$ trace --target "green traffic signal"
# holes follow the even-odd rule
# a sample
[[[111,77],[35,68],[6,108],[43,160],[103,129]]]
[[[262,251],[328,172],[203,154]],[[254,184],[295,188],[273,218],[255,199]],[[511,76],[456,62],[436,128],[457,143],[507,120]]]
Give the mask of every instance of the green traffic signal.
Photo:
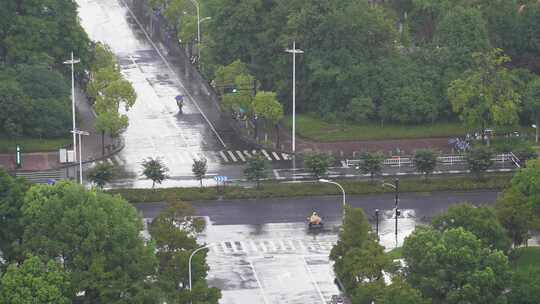
[[[18,143],[16,146],[16,164],[17,168],[21,168],[22,166],[22,150],[20,145]]]

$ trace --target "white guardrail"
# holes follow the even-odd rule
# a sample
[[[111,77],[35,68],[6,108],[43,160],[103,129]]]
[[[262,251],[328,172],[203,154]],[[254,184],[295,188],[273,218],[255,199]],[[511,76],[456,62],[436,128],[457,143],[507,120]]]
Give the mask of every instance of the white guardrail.
[[[413,158],[397,156],[383,160],[383,165],[388,166],[400,167],[405,166],[413,166]],[[441,156],[437,157],[437,161],[439,164],[448,165],[461,164],[466,162],[466,159],[464,155],[451,155],[447,156]],[[509,153],[499,154],[492,158],[493,161],[498,163],[513,162],[516,167],[521,168],[519,157],[518,159],[512,152]],[[347,167],[355,167],[360,165],[364,161],[360,159],[355,159],[353,160],[346,160],[345,163]]]

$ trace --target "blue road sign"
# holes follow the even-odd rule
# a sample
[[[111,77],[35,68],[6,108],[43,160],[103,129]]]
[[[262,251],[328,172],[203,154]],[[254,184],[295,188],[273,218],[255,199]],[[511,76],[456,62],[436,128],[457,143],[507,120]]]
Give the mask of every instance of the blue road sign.
[[[213,179],[217,182],[226,182],[228,180],[227,176],[214,176]]]

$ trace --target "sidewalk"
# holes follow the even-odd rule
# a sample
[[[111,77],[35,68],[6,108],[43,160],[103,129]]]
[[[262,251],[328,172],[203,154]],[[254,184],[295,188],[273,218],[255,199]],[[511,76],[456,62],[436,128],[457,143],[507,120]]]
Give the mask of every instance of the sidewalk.
[[[114,139],[107,135],[104,136],[105,154],[102,153],[102,136],[95,131],[95,114],[92,108],[82,90],[77,88],[75,92],[76,108],[76,122],[79,129],[89,132],[90,136],[82,136],[83,149],[82,150],[83,162],[89,162],[106,157],[122,148],[122,144],[120,139]],[[44,171],[62,168],[74,165],[75,164],[67,164],[59,163],[59,151],[54,152],[45,152],[23,153],[23,163],[22,168],[16,169],[15,154],[0,154],[0,168],[4,168],[10,171],[16,170],[19,171]],[[72,149],[71,144],[67,149]],[[59,149],[65,147],[57,147]]]

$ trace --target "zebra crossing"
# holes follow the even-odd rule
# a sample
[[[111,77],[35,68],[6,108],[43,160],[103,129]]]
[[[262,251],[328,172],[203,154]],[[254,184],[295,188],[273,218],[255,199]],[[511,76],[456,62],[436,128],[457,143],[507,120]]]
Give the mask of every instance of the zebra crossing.
[[[291,159],[290,154],[272,151],[268,151],[264,149],[260,149],[256,150],[232,150],[210,151],[202,151],[198,152],[194,151],[182,150],[158,156],[168,164],[174,166],[174,164],[192,164],[194,159],[206,158],[212,162],[217,162],[229,164],[244,163],[257,154],[261,155],[269,161],[273,162],[282,161],[287,161]],[[127,161],[118,155],[115,155],[111,157],[97,162],[100,163],[106,162],[115,166],[124,166]],[[96,164],[91,164],[90,167],[92,167]]]
[[[225,241],[214,243],[210,248],[210,252],[220,255],[235,254],[244,254],[246,255],[266,253],[279,254],[314,254],[329,253],[331,249],[335,244],[335,240],[317,240],[295,239],[266,239],[262,240]]]
[[[282,153],[273,151],[269,152],[264,149],[258,150],[250,150],[252,151],[244,150],[227,150],[219,151],[218,154],[220,161],[226,163],[235,163],[246,162],[250,158],[251,158],[255,155],[259,154],[264,156],[268,161],[287,161],[291,159],[290,155],[286,153]]]

